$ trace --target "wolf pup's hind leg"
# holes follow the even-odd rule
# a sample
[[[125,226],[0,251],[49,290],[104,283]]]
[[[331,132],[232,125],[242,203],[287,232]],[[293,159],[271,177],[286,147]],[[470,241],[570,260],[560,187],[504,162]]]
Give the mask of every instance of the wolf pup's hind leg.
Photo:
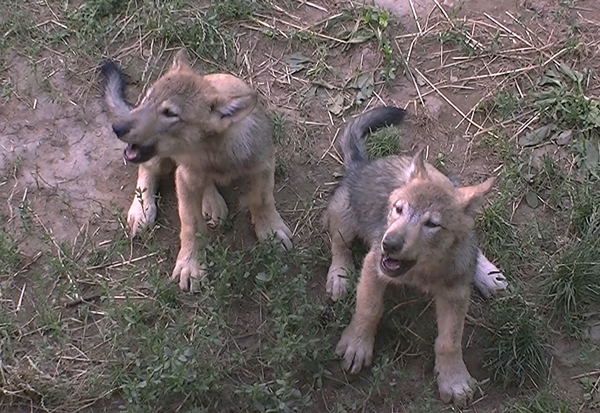
[[[227,217],[228,213],[228,208],[226,203],[222,196],[219,192],[214,183],[209,183],[205,188],[202,201],[202,209],[203,215],[207,223],[210,228],[215,228],[222,224]]]
[[[493,296],[498,295],[506,291],[508,287],[508,282],[506,278],[497,267],[486,258],[481,251],[479,251],[477,263],[473,281],[476,287],[484,297],[489,298]]]

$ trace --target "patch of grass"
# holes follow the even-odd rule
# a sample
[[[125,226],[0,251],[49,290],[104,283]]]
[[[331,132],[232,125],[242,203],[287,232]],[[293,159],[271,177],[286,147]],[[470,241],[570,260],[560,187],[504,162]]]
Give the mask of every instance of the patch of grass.
[[[123,236],[122,236],[115,239],[115,241],[108,244],[106,248],[99,247],[91,249],[85,258],[85,264],[89,267],[100,267],[111,264],[114,257],[123,254],[129,246],[130,241]]]
[[[111,0],[91,0],[83,3],[75,9],[67,11],[66,19],[70,27],[74,32],[80,42],[85,42],[101,33],[110,33],[120,14],[127,10],[129,2],[125,1]]]
[[[318,44],[312,57],[311,61],[312,65],[306,69],[306,75],[310,78],[318,81],[324,77],[328,73],[332,72],[332,67],[327,62],[329,52],[329,48],[324,44]]]
[[[9,233],[5,231],[3,222],[0,221],[0,279],[12,275],[17,272],[21,261],[17,243]]]
[[[67,4],[52,8],[51,20],[41,25],[34,17],[38,14],[49,13],[49,9],[41,6],[37,8],[27,8],[15,4],[8,8],[9,16],[6,21],[15,22],[2,31],[3,35],[1,47],[5,48],[18,43],[34,61],[41,51],[48,47],[68,51],[71,58],[80,59],[89,64],[95,64],[106,51],[110,49],[109,41],[115,44],[127,43],[134,39],[138,43],[140,33],[145,33],[141,41],[161,47],[185,47],[195,54],[225,64],[229,64],[234,54],[233,39],[229,32],[222,24],[223,20],[246,18],[252,13],[258,3],[235,0],[213,3],[207,8],[199,8],[192,2],[181,0],[167,2],[153,1],[138,3],[130,1],[100,0],[90,0],[77,5]]]
[[[400,148],[400,139],[398,127],[389,126],[376,131],[369,136],[366,142],[368,156],[369,154],[370,159],[378,159],[386,156],[397,155]]]
[[[272,117],[273,125],[273,137],[274,141],[277,145],[281,146],[285,145],[287,140],[286,131],[286,119],[284,114],[280,112],[275,112]]]
[[[545,127],[552,131],[556,131],[555,136],[564,131],[572,131],[574,142],[570,147],[577,155],[578,166],[598,178],[598,171],[600,170],[598,145],[600,141],[600,100],[589,97],[585,94],[585,88],[589,81],[591,74],[589,70],[577,71],[564,63],[560,63],[554,68],[548,69],[538,83],[536,92],[533,96],[533,105],[539,113],[544,126],[535,132],[541,131]]]
[[[224,1],[212,1],[211,4],[212,13],[221,21],[228,20],[238,20],[247,19],[256,11],[265,6],[262,1],[250,0],[226,0]]]
[[[422,396],[421,396],[413,403],[408,407],[407,412],[410,413],[428,413],[440,410],[440,405],[436,398],[429,389],[437,386],[433,383],[431,383],[428,389],[426,389]]]
[[[504,413],[568,413],[572,411],[568,403],[559,399],[548,391],[542,391],[529,398],[529,400],[513,403],[502,411]]]
[[[520,103],[517,97],[516,91],[500,89],[495,93],[493,95],[481,108],[484,112],[492,115],[494,120],[498,122],[502,122],[511,119],[520,108]]]
[[[600,300],[600,280],[597,276],[600,272],[600,214],[595,214],[590,217],[589,229],[581,238],[574,240],[562,250],[558,254],[556,258],[543,275],[544,279],[544,290],[547,294],[552,315],[560,319],[569,332],[577,334],[585,317],[584,315],[591,304],[597,304]]]
[[[0,307],[0,342],[3,342],[14,337],[18,334],[19,329],[15,323],[14,317],[7,311],[4,308]]]
[[[468,55],[471,56],[478,54],[479,52],[469,34],[469,29],[465,27],[465,23],[459,20],[455,22],[456,23],[439,34],[439,40],[441,43],[450,45],[457,48]]]
[[[337,33],[336,37],[350,42],[354,44],[358,44],[363,43],[372,39],[376,39],[380,41],[384,38],[383,34],[390,22],[390,16],[388,12],[377,7],[373,6],[368,6],[355,9],[347,9],[343,11],[343,15],[339,17],[336,21],[338,27],[343,27],[345,30]],[[339,24],[344,21],[349,21],[353,23],[350,30]]]
[[[290,172],[290,165],[293,152],[287,149],[290,142],[288,123],[283,113],[279,112],[275,112],[273,115],[273,137],[276,147],[276,156],[275,175],[276,179],[286,178]]]
[[[214,363],[213,359],[223,344],[219,338],[223,322],[209,317],[195,316],[190,318],[183,315],[172,321],[159,314],[149,312],[148,306],[137,306],[131,303],[123,309],[124,320],[127,324],[125,332],[133,335],[130,340],[123,342],[121,337],[119,364],[115,365],[115,380],[130,410],[141,412],[167,410],[178,405],[183,399],[187,405],[196,405],[208,408],[216,406],[220,398],[223,363]],[[188,334],[195,339],[187,340]]]
[[[491,303],[487,318],[495,332],[488,348],[485,352],[486,367],[492,374],[492,378],[506,386],[511,385],[523,386],[536,385],[543,382],[547,379],[550,363],[545,334],[546,329],[545,324],[539,317],[533,304],[526,301],[519,295],[513,294]]]
[[[562,62],[556,69],[548,69],[538,84],[539,91],[534,96],[535,107],[548,119],[555,122],[560,129],[574,129],[582,133],[593,132],[597,135],[600,128],[600,104],[597,100],[586,97],[584,89],[591,75],[590,70],[581,72],[574,70]]]
[[[276,243],[262,243],[242,251],[232,251],[223,240],[218,239],[206,248],[202,260],[208,264],[209,274],[202,291],[194,297],[185,297],[158,271],[151,271],[149,281],[154,291],[155,302],[127,299],[123,305],[109,304],[110,318],[116,327],[111,340],[118,344],[112,367],[113,385],[119,388],[130,411],[168,410],[179,407],[214,410],[226,409],[230,402],[240,406],[251,406],[260,411],[301,411],[314,403],[313,386],[321,386],[324,379],[330,374],[327,365],[334,357],[331,346],[332,337],[341,328],[338,319],[323,319],[326,307],[310,297],[308,290],[309,270],[305,262],[321,262],[317,251],[299,249],[283,255]],[[335,306],[343,310],[343,303]]]
[[[511,222],[509,213],[507,209],[505,200],[501,199],[493,200],[491,205],[486,206],[479,218],[478,225],[481,235],[481,248],[492,256],[504,273],[510,278],[515,278],[517,264],[514,257],[525,258],[522,253],[526,253],[529,249],[523,249],[523,242],[518,237],[516,233],[516,226]]]

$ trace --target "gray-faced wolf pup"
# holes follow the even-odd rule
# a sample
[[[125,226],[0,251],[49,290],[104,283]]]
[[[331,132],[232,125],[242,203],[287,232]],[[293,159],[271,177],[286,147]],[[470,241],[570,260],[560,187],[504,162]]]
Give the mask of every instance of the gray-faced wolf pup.
[[[125,160],[139,165],[137,185],[139,195],[134,198],[128,214],[128,224],[133,235],[152,224],[156,216],[156,194],[163,159],[169,158],[176,163],[175,176],[179,215],[181,223],[180,239],[181,245],[172,277],[185,292],[193,289],[193,280],[202,278],[205,273],[204,266],[198,261],[199,241],[196,234],[206,232],[207,223],[216,225],[226,218],[229,209],[216,187],[242,176],[249,176],[250,188],[248,203],[256,234],[260,241],[275,235],[287,249],[292,247],[292,234],[276,210],[274,196],[274,150],[272,140],[273,126],[254,90],[242,80],[229,74],[200,75],[193,71],[187,59],[185,51],[181,50],[176,54],[171,68],[150,87],[137,107],[133,107],[125,100],[123,75],[117,65],[110,61],[103,64],[101,69],[106,79],[104,89],[105,102],[116,118],[112,128],[117,137],[128,145],[123,152]]]
[[[398,124],[404,118],[404,110],[392,107],[380,107],[369,111],[347,123],[341,138],[345,169],[345,176],[331,197],[324,217],[332,242],[332,260],[328,275],[327,290],[336,299],[346,291],[346,272],[354,268],[350,244],[357,237],[367,244],[369,251],[365,257],[357,289],[355,314],[336,347],[336,353],[343,358],[343,368],[354,374],[371,364],[377,325],[383,313],[384,292],[389,284],[413,286],[433,296],[436,308],[438,333],[435,345],[435,368],[440,396],[443,401],[463,404],[472,397],[476,381],[471,377],[463,361],[461,343],[465,316],[469,305],[471,284],[475,277],[476,284],[486,296],[506,289],[506,278],[479,252],[474,231],[475,217],[493,183],[493,177],[475,186],[456,187],[446,176],[424,161],[422,150],[415,157],[392,156],[368,162],[364,138],[366,134],[384,126]]]

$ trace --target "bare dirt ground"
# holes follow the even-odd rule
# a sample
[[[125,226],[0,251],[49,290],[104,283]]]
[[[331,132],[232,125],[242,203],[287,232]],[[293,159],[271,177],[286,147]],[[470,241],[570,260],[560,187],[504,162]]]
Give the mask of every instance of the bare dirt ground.
[[[437,2],[433,1],[379,0],[379,8],[358,2],[222,2],[222,30],[232,38],[226,57],[219,53],[219,37],[202,25],[206,39],[159,34],[166,29],[159,24],[125,34],[137,2],[95,2],[9,1],[1,26],[0,197],[2,272],[0,276],[0,411],[196,411],[417,412],[450,411],[495,412],[583,412],[600,410],[600,342],[598,306],[585,306],[575,330],[564,329],[547,305],[556,301],[543,290],[548,264],[569,245],[571,223],[559,217],[552,192],[559,182],[531,165],[549,157],[567,177],[586,166],[593,175],[600,123],[581,132],[587,140],[565,146],[550,139],[529,145],[523,139],[546,122],[537,105],[527,100],[549,68],[559,72],[562,63],[578,73],[586,73],[584,104],[599,100],[600,13],[595,0],[564,2],[540,0]],[[345,118],[380,104],[406,107],[410,118],[400,130],[399,154],[427,146],[430,160],[467,185],[503,173],[493,207],[480,226],[484,249],[506,274],[522,307],[512,313],[475,295],[465,334],[465,358],[470,371],[483,385],[473,404],[462,410],[438,402],[432,369],[434,319],[425,299],[418,305],[410,294],[392,298],[379,335],[374,369],[355,378],[343,375],[332,350],[352,310],[352,298],[332,306],[324,291],[328,254],[328,236],[321,231],[320,217],[328,194],[342,170],[334,139]],[[186,296],[167,280],[178,249],[176,201],[169,175],[162,184],[158,225],[141,240],[129,240],[124,220],[135,189],[136,168],[122,161],[123,144],[114,137],[99,95],[98,63],[107,58],[117,59],[131,79],[129,94],[132,101],[161,73],[181,44],[187,46],[195,68],[202,72],[231,71],[255,86],[276,117],[278,152],[276,199],[280,211],[293,230],[299,254],[279,260],[271,250],[257,250],[241,191],[243,181],[224,190],[232,218],[212,235],[218,246],[211,252],[216,279],[202,297]],[[97,48],[84,49],[88,15],[79,16],[86,5],[110,10],[98,16]],[[180,6],[203,16],[215,5]],[[167,22],[178,31],[177,12],[171,9]],[[510,350],[490,364],[488,358],[505,347]],[[599,183],[591,178],[588,194],[597,194]],[[555,113],[556,132],[566,128]],[[236,16],[246,3],[256,8]],[[589,212],[599,204],[592,195]],[[534,380],[538,366],[545,376]],[[577,175],[574,185],[588,180]]]

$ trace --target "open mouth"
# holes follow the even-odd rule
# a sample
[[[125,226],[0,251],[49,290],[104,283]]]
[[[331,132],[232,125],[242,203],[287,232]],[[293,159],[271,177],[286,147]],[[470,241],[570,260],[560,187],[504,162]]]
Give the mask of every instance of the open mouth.
[[[154,145],[146,145],[128,144],[124,151],[123,156],[126,161],[136,164],[148,161],[150,159],[155,155],[155,149]]]
[[[382,255],[380,266],[385,275],[392,277],[399,277],[407,272],[416,264],[416,260],[399,260],[391,258],[386,255]]]

